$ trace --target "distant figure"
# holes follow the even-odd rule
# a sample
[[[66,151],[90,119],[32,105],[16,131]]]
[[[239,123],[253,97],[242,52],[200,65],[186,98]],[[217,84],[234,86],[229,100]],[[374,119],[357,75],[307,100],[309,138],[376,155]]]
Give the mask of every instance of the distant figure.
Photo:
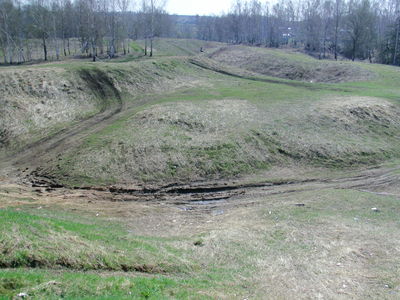
[[[203,47],[201,47],[200,50],[200,52],[204,52]]]

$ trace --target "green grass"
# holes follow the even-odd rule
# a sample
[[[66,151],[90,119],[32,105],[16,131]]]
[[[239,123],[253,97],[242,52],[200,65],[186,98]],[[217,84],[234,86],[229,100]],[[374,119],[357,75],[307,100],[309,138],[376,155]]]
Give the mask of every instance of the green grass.
[[[63,267],[80,270],[142,270],[150,273],[165,272],[183,272],[177,264],[177,257],[162,246],[165,241],[161,239],[145,239],[129,234],[122,227],[99,220],[94,216],[80,218],[79,222],[75,220],[75,216],[55,211],[48,211],[32,214],[36,211],[25,208],[25,212],[10,210],[0,210],[1,251],[0,260],[0,267],[42,267],[46,268]]]
[[[11,298],[19,293],[27,293],[30,299],[79,299],[169,299],[173,298],[184,299],[194,298],[199,299],[209,299],[209,297],[198,295],[194,297],[192,289],[193,285],[200,284],[194,280],[174,279],[160,276],[152,278],[139,276],[133,276],[81,273],[76,273],[68,271],[61,271],[25,269],[18,269],[16,270],[0,270],[0,299],[6,299]]]
[[[399,243],[396,237],[400,231],[398,198],[351,190],[324,189],[316,191],[293,192],[252,199],[254,205],[233,208],[225,215],[211,218],[216,223],[203,228],[202,233],[162,238],[156,236],[139,237],[127,232],[124,226],[129,226],[129,221],[122,218],[116,223],[102,217],[91,217],[85,213],[71,213],[56,207],[38,210],[28,206],[21,206],[18,211],[11,209],[1,210],[0,236],[2,237],[0,263],[6,262],[4,247],[8,242],[4,243],[11,231],[14,241],[12,257],[28,248],[31,256],[49,262],[44,265],[38,265],[34,268],[26,268],[29,264],[14,265],[0,271],[0,298],[7,299],[21,292],[26,293],[33,299],[112,299],[201,299],[226,297],[231,298],[261,298],[268,292],[272,298],[290,298],[298,294],[303,298],[311,298],[318,294],[333,298],[337,293],[337,284],[341,285],[348,279],[351,283],[346,292],[358,298],[377,296],[384,298],[395,294],[399,285],[398,255]],[[106,253],[109,262],[121,261],[120,254],[124,253],[122,261],[137,261],[137,253],[147,253],[146,260],[154,265],[157,261],[170,267],[159,273],[145,275],[135,272],[122,272],[118,268],[98,268],[100,258]],[[76,260],[84,261],[85,268],[69,265],[59,266],[51,257],[60,257],[67,253]],[[314,290],[302,290],[312,283]],[[193,219],[195,226],[205,221]],[[77,249],[86,248],[82,256]],[[373,212],[372,207],[378,208],[380,212]],[[286,288],[286,283],[291,285],[291,289]],[[306,206],[297,207],[298,202]]]
[[[209,42],[199,40],[189,39],[169,39],[164,38],[160,39],[154,39],[153,43],[153,47],[154,51],[153,56],[157,57],[164,56],[191,56],[196,55],[200,53],[200,48],[206,49],[206,46],[211,47],[216,47],[222,44],[217,43]],[[143,50],[145,46],[144,39],[137,42]],[[150,42],[148,42],[148,51],[150,51]]]
[[[76,299],[110,299],[114,297],[130,299],[168,299],[172,298],[185,299],[208,299],[215,290],[221,289],[230,294],[242,289],[230,286],[235,268],[221,266],[217,268],[211,261],[205,264],[203,260],[199,260],[194,250],[198,236],[168,238],[136,236],[128,232],[122,222],[109,222],[105,218],[67,212],[57,207],[50,209],[35,209],[38,207],[29,205],[14,209],[0,210],[0,299],[7,299],[23,291],[35,299],[57,299],[61,298]]]
[[[248,206],[233,205],[221,215],[214,216],[211,211],[174,211],[169,217],[179,221],[179,229],[171,233],[169,218],[163,218],[164,206],[142,214],[141,226],[153,228],[156,221],[166,232],[142,233],[126,215],[116,217],[98,202],[99,216],[91,211],[73,211],[50,204],[39,208],[36,197],[7,197],[19,191],[11,188],[0,195],[0,201],[12,207],[0,210],[0,299],[9,299],[22,291],[34,299],[140,299],[265,298],[282,299],[351,296],[358,298],[399,298],[399,256],[400,211],[397,197],[344,189],[326,189],[297,192],[290,189],[267,197],[252,195]],[[55,67],[64,69],[66,78],[84,71],[92,75],[103,73],[117,86],[127,107],[119,119],[102,130],[87,137],[81,146],[67,151],[52,164],[46,166],[45,171],[67,186],[104,185],[134,181],[159,182],[168,181],[232,178],[250,174],[248,182],[289,180],[281,177],[267,178],[257,173],[275,167],[308,167],[314,177],[344,176],[343,170],[357,176],[355,169],[385,163],[389,166],[397,166],[400,153],[398,120],[395,113],[400,97],[398,69],[386,66],[363,64],[356,65],[372,71],[378,76],[366,82],[331,84],[309,84],[262,76],[247,79],[224,75],[192,65],[187,59],[167,57],[196,54],[203,42],[182,40],[156,40],[155,59],[127,57],[125,62],[48,64],[31,68]],[[337,108],[333,99],[340,97],[356,97],[360,96],[377,97],[393,102],[392,112],[381,107],[371,111],[369,104],[356,106],[353,114],[341,107]],[[291,54],[269,49],[285,60],[316,64],[314,60],[301,54]],[[124,203],[115,203],[115,212],[129,212],[129,206]],[[114,100],[112,88],[105,91],[106,102]],[[182,81],[186,84],[178,88],[164,88]],[[83,209],[85,197],[78,208]],[[383,99],[375,103],[388,104]],[[305,177],[297,173],[295,179]],[[227,68],[232,73],[241,71]],[[158,213],[163,217],[151,218]]]
[[[377,80],[368,83],[318,84],[300,83],[296,86],[288,85],[289,80],[277,80],[276,84],[231,77],[200,69],[192,65],[166,59],[150,63],[158,69],[167,72],[178,67],[179,72],[203,79],[204,75],[211,84],[204,87],[183,88],[163,95],[149,97],[145,104],[125,113],[120,119],[100,132],[88,137],[82,146],[64,157],[52,171],[54,176],[62,179],[62,183],[69,185],[82,185],[113,184],[121,180],[158,181],[172,181],[187,178],[194,179],[234,177],[246,174],[254,174],[277,164],[286,165],[293,161],[302,161],[312,166],[334,168],[357,167],[380,163],[399,157],[398,136],[398,128],[395,122],[389,127],[382,121],[362,117],[354,123],[351,116],[343,123],[335,121],[335,116],[320,114],[315,107],[324,106],[324,102],[340,97],[381,96],[396,104],[393,99],[400,95],[391,76],[398,74],[391,68],[378,66],[377,70],[383,74]],[[201,134],[213,128],[213,122],[218,123],[221,116],[212,112],[211,106],[217,106],[216,100],[231,101],[243,100],[249,103],[246,107],[227,115],[219,130],[226,131],[219,141],[201,145],[194,145],[199,136],[192,133],[197,131]],[[183,110],[174,117],[179,121],[168,121],[168,117],[162,124],[149,128],[143,128],[143,122],[138,120],[140,115],[166,107]],[[137,161],[130,161],[136,148],[149,143],[149,147],[159,144],[153,154],[149,153],[148,160],[161,160],[160,164],[155,168],[142,167],[143,157]],[[235,125],[244,111],[255,108],[254,117],[246,123]],[[394,94],[390,95],[379,92],[378,85],[384,92],[386,87],[391,87]],[[190,125],[193,119],[201,115],[202,118]],[[145,123],[150,121],[149,116],[143,116]],[[163,109],[163,115],[169,115],[168,109]],[[159,118],[164,119],[164,116],[155,116],[154,123]],[[104,151],[114,156],[112,158],[104,155]],[[198,111],[193,114],[190,110]]]
[[[144,49],[136,42],[135,41],[131,41],[129,44],[130,47],[133,51],[138,52],[139,52],[143,53]]]

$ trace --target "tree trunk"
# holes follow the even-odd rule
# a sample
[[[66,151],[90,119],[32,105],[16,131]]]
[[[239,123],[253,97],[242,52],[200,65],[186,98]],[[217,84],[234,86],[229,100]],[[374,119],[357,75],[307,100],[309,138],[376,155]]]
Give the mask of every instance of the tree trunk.
[[[326,59],[326,47],[327,37],[327,33],[328,27],[327,29],[327,24],[325,24],[324,34],[323,47],[323,59]]]
[[[44,34],[43,33],[42,40],[44,55],[44,60],[47,61],[48,59],[47,55],[47,51],[46,38]]]
[[[337,62],[338,58],[338,52],[337,54],[338,50],[337,52],[338,46],[337,48],[338,38],[338,29],[336,28],[335,36],[334,53],[334,57]]]
[[[95,62],[96,62],[97,50],[97,46],[95,41],[92,41],[92,61]]]
[[[31,61],[32,59],[32,50],[30,49],[30,45],[27,41],[25,46],[26,48],[26,53],[27,61]]]
[[[57,39],[55,39],[54,42],[55,42],[56,52],[56,59],[59,60],[60,58],[60,49]]]
[[[393,65],[396,65],[397,63],[397,56],[399,44],[400,32],[400,16],[397,20],[396,32],[395,45],[393,57]]]
[[[335,60],[338,60],[338,42],[339,24],[339,8],[340,4],[339,0],[336,0],[336,16],[335,25],[334,48],[334,56]]]
[[[13,62],[13,53],[10,45],[8,45],[7,48],[8,58],[9,56],[8,60],[11,65]]]
[[[57,36],[56,21],[54,15],[53,17],[53,37],[55,45],[56,51],[56,59],[59,60],[60,56],[60,49],[58,41]]]
[[[153,55],[153,38],[151,38],[150,41],[150,57],[154,56]]]
[[[6,65],[8,61],[7,60],[7,56],[5,48],[3,46],[2,53],[3,51],[3,56],[4,62]]]

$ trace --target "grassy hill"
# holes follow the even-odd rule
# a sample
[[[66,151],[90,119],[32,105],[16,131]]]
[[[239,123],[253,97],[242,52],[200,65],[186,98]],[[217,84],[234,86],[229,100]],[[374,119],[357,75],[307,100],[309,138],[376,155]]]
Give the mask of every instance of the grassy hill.
[[[93,63],[77,60],[61,63],[0,68],[0,77],[0,133],[0,298],[8,299],[24,292],[34,299],[126,299],[201,299],[288,298],[396,298],[399,294],[399,214],[400,106],[400,69],[388,66],[359,63],[319,61],[300,53],[241,46],[230,46],[191,40],[158,39],[155,43],[154,58],[135,56]],[[232,197],[222,193],[226,190],[232,191]],[[210,191],[202,193],[203,184]],[[125,194],[115,192],[120,187]]]
[[[305,82],[269,77],[201,57],[196,60],[189,58],[172,58],[161,54],[153,59],[127,63],[104,63],[93,66],[93,72],[106,74],[111,86],[123,98],[124,108],[118,118],[97,132],[88,135],[78,147],[65,150],[54,160],[41,167],[39,174],[49,176],[58,184],[74,186],[121,184],[148,182],[159,184],[233,178],[261,172],[276,167],[299,167],[350,168],[374,165],[399,157],[399,132],[400,121],[398,103],[399,92],[396,87],[399,76],[397,69],[385,66],[328,62],[340,67],[344,64],[352,70],[363,70],[358,74],[373,74],[372,79],[354,82],[331,84]],[[283,53],[287,64],[297,69],[302,57],[309,68],[320,65],[321,70],[327,62],[321,62],[301,54],[297,54]],[[172,44],[172,40],[159,40],[158,44],[165,51],[176,51],[171,54],[181,55],[179,48],[166,49]],[[269,57],[271,50],[256,48],[257,52]],[[82,75],[81,67],[77,65],[72,71]],[[179,41],[181,46],[192,41]],[[208,53],[213,53],[214,48],[206,48]],[[347,72],[344,81],[349,79]],[[112,93],[108,98],[113,99]]]

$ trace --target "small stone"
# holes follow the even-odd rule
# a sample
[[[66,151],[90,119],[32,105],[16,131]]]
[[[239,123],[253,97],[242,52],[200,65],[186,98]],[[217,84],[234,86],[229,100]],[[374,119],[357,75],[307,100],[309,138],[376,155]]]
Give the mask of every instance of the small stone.
[[[196,246],[203,246],[204,245],[202,241],[198,240],[199,241],[195,241],[194,244]]]

